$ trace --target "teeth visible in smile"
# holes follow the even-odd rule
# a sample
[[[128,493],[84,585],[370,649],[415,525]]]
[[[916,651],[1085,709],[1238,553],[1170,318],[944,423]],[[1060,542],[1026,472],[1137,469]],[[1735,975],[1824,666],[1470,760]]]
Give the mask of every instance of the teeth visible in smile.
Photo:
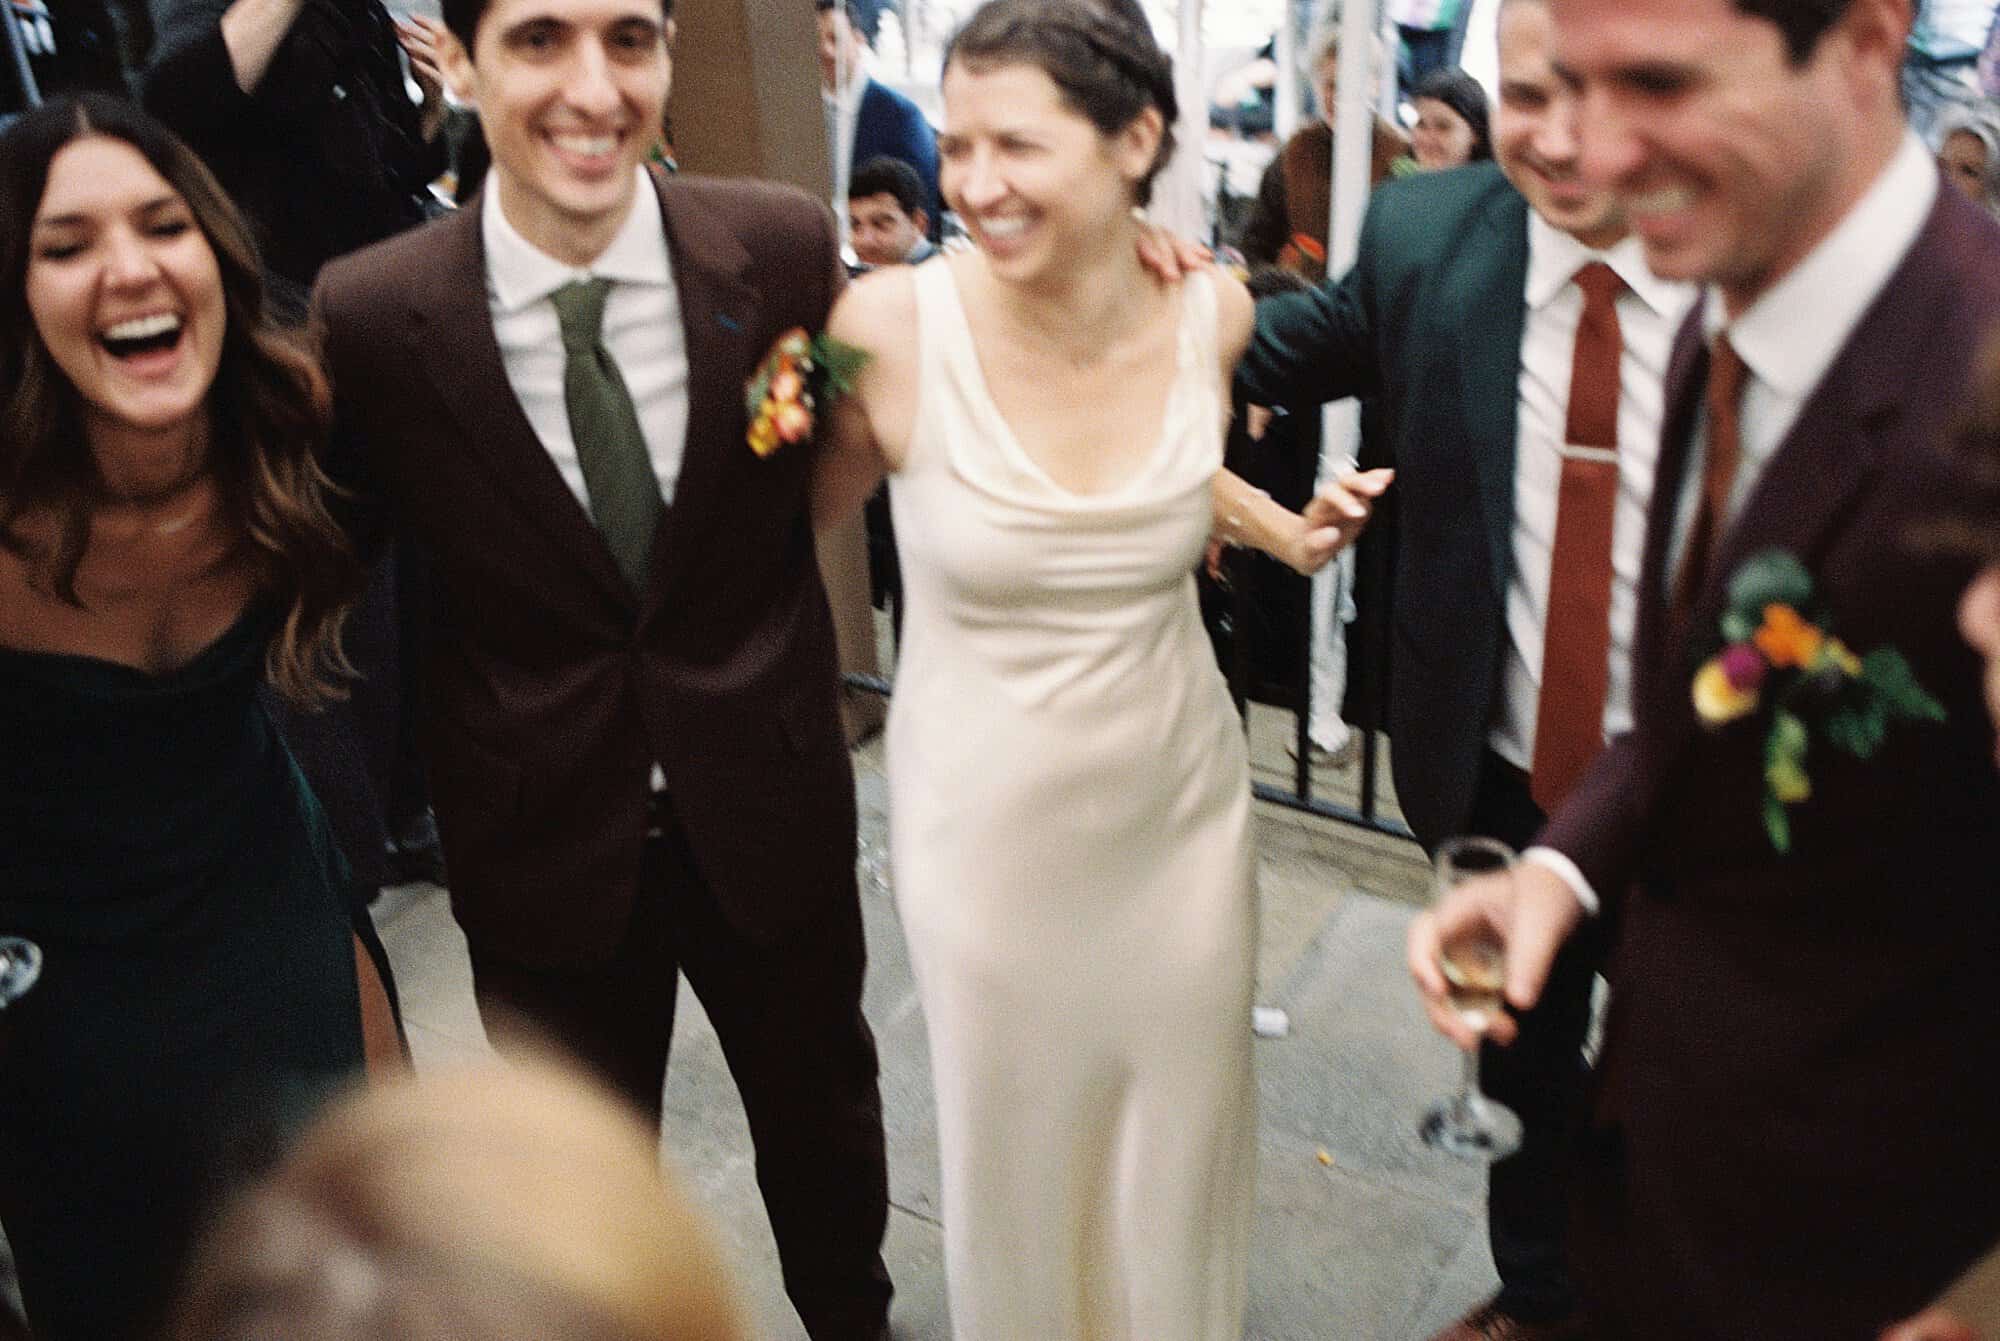
[[[554,136],[556,146],[566,152],[592,156],[609,154],[615,150],[617,141],[615,136],[607,135],[590,136],[568,135]]]
[[[183,323],[178,315],[163,313],[129,320],[113,326],[103,332],[103,339],[118,341],[142,340],[178,331]]]
[[[1007,220],[985,220],[980,223],[981,231],[991,238],[1006,240],[1015,237],[1026,231],[1027,225],[1026,221],[1021,219],[1009,219]]]

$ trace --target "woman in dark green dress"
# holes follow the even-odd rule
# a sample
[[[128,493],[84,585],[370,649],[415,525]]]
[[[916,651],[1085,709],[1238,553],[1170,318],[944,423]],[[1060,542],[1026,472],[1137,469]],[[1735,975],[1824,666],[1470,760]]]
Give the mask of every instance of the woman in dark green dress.
[[[356,949],[358,928],[327,826],[255,698],[261,680],[308,706],[337,689],[340,620],[361,571],[326,504],[330,490],[313,461],[327,425],[328,391],[313,362],[265,320],[254,252],[235,210],[187,149],[126,104],[91,96],[34,111],[0,135],[0,646],[0,931],[33,938],[46,954],[40,984],[0,1020],[0,1211],[32,1322],[47,1341],[117,1341],[150,1328],[213,1184],[364,1066],[363,1002],[386,1006],[383,981]]]

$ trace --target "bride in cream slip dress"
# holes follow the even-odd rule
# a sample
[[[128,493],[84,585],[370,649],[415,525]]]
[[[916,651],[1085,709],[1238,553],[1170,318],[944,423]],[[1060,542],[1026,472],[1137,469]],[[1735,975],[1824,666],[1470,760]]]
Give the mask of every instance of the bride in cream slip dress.
[[[994,0],[962,32],[946,71],[945,188],[981,249],[861,281],[834,312],[832,334],[872,354],[854,395],[838,403],[815,481],[817,517],[845,517],[887,472],[907,600],[887,737],[893,881],[927,1024],[938,1111],[946,1265],[955,1336],[968,1341],[1237,1341],[1243,1324],[1255,1130],[1249,1027],[1257,919],[1245,738],[1200,621],[1192,575],[1217,529],[1307,569],[1331,557],[1353,528],[1313,527],[1222,471],[1227,374],[1250,334],[1250,301],[1238,282],[1208,271],[1164,284],[1139,267],[1130,193],[1156,157],[1159,104],[1140,117],[1155,138],[1115,136],[1086,120],[1032,53],[960,60],[994,10],[1038,25],[1088,24],[1094,42],[1118,41],[1080,0]],[[1042,144],[1034,162],[1007,161],[1015,141]],[[1030,220],[1025,230],[985,224],[1000,214]]]

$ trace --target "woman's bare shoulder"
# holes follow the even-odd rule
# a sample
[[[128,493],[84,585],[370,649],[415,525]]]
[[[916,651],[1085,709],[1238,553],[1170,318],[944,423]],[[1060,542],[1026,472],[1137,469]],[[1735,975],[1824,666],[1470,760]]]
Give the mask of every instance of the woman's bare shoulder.
[[[1217,298],[1217,332],[1218,348],[1225,367],[1232,368],[1247,349],[1253,330],[1255,315],[1254,299],[1246,285],[1231,272],[1217,266],[1212,272]]]
[[[893,358],[904,349],[915,347],[917,308],[914,267],[896,266],[871,271],[849,284],[829,315],[828,332],[835,338],[861,348],[878,357]]]

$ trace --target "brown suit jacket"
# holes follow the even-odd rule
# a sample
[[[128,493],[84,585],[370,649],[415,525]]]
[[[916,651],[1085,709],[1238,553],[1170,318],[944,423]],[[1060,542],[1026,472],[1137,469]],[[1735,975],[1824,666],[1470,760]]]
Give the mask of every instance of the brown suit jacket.
[[[1579,1225],[1571,1241],[1584,1287],[1623,1319],[1606,1335],[1815,1341],[1873,1337],[1887,1320],[1912,1313],[2000,1234],[2000,1144],[1987,1129],[2000,1105],[2000,1020],[1991,983],[2000,955],[2000,797],[1974,657],[1957,635],[1952,611],[1974,565],[1923,551],[1911,532],[1963,502],[1968,478],[1945,452],[1974,353],[2000,317],[2000,228],[1946,187],[1913,248],[1833,364],[1727,533],[1685,636],[1667,626],[1665,550],[1706,376],[1707,351],[1692,317],[1671,363],[1635,653],[1635,729],[1607,750],[1541,839],[1576,860],[1617,921],[1612,1002],[1583,1155]],[[1949,713],[1945,724],[1897,722],[1872,760],[1858,761],[1815,739],[1808,761],[1814,795],[1792,811],[1792,854],[1777,856],[1760,822],[1765,712],[1710,732],[1697,725],[1689,695],[1695,667],[1717,648],[1727,578],[1754,552],[1786,548],[1809,567],[1835,633],[1859,653],[1894,646]]]
[[[657,535],[646,590],[634,594],[531,428],[506,378],[489,313],[478,207],[329,264],[316,294],[340,420],[333,460],[336,477],[386,505],[397,533],[427,552],[437,581],[423,705],[434,798],[459,922],[488,951],[531,965],[577,964],[610,952],[634,903],[648,824],[648,774],[657,760],[700,869],[728,916],[747,934],[774,938],[835,898],[854,898],[854,807],[851,774],[838,720],[835,645],[808,518],[809,444],[759,459],[745,443],[744,382],[787,328],[819,329],[844,280],[829,214],[804,193],[763,184],[682,178],[660,184],[659,198],[684,317],[690,373],[690,421],[676,498]]]

